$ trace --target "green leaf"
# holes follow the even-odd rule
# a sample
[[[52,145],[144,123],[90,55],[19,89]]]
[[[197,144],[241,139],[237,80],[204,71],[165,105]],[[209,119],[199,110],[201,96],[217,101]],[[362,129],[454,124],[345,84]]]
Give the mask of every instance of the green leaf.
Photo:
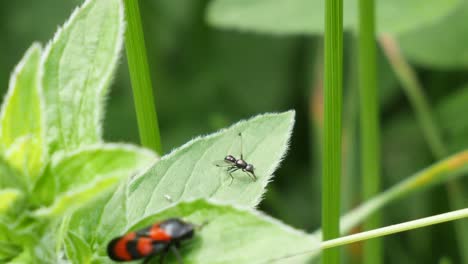
[[[15,257],[20,253],[21,253],[21,248],[15,245],[7,243],[0,241],[0,262],[6,261]]]
[[[44,57],[44,69],[43,84],[47,110],[47,135],[51,153],[60,150],[70,151],[78,147],[95,143],[101,141],[104,101],[108,88],[121,48],[124,28],[122,3],[118,0],[88,0],[74,12],[69,20],[56,34],[52,42],[48,45]]]
[[[105,176],[94,180],[87,185],[72,190],[62,194],[57,197],[53,203],[53,204],[48,207],[37,210],[32,214],[36,217],[43,218],[59,217],[67,213],[77,209],[87,203],[91,201],[101,194],[105,193],[110,188],[119,182],[120,177],[113,175],[109,176],[107,175]]]
[[[69,260],[73,263],[87,264],[91,262],[93,253],[88,244],[82,239],[77,235],[72,232],[68,232],[65,241],[65,248],[66,254]]]
[[[16,189],[4,189],[0,190],[0,202],[1,200],[0,207],[0,214],[4,212],[10,208],[14,203],[21,195],[21,192]]]
[[[217,27],[272,34],[322,34],[324,30],[324,0],[214,0],[209,8],[208,13],[208,22]],[[401,33],[436,21],[454,9],[462,1],[458,0],[441,1],[437,0],[377,0],[376,5],[376,27],[380,33]],[[344,27],[348,29],[355,28],[357,21],[357,1],[344,1],[343,16]]]
[[[55,155],[52,160],[47,170],[43,176],[39,181],[34,191],[34,202],[40,205],[52,205],[48,208],[43,208],[35,213],[39,216],[48,216],[61,214],[65,211],[85,203],[114,185],[121,179],[129,176],[148,166],[157,159],[155,154],[150,151],[129,145],[117,144],[102,144],[88,147],[62,155]]]
[[[105,236],[110,239],[115,236],[119,236],[130,230],[137,230],[158,221],[176,217],[197,225],[207,222],[201,230],[197,230],[194,238],[190,241],[183,244],[181,251],[184,263],[268,263],[273,259],[287,256],[290,252],[298,252],[318,248],[319,240],[302,232],[298,231],[254,210],[220,203],[212,201],[197,200],[189,202],[183,202],[167,209],[160,213],[152,215],[128,229],[115,230]],[[108,242],[106,239],[103,244],[97,245],[99,255],[105,256],[105,249]],[[302,262],[295,258],[296,263],[304,263],[306,255],[302,255]],[[97,229],[98,232],[105,231]],[[96,263],[104,263],[100,261]]]
[[[77,213],[73,216],[70,226],[76,233],[81,235],[90,230],[100,229],[99,233],[94,231],[85,241],[98,241],[102,242],[108,239],[108,234],[126,229],[142,219],[158,212],[175,202],[183,200],[199,198],[214,198],[221,201],[252,207],[258,204],[267,184],[286,151],[294,119],[294,112],[290,111],[285,113],[260,115],[247,121],[242,121],[229,128],[208,136],[195,139],[165,156],[156,164],[143,174],[120,185],[110,199],[102,200],[102,204],[94,203],[95,209],[88,208]],[[239,131],[243,136],[243,150],[245,160],[254,164],[258,180],[254,182],[245,173],[239,172],[234,173],[235,178],[231,186],[229,177],[224,168],[219,168],[213,165],[214,161],[223,159],[228,153],[239,157]]]
[[[45,163],[46,156],[45,131],[44,109],[40,83],[40,69],[41,48],[39,44],[35,43],[28,50],[23,58],[17,66],[11,77],[10,81],[9,90],[3,104],[0,119],[0,145],[6,152],[5,157],[11,165],[26,175],[34,179],[40,174]]]
[[[26,180],[24,176],[15,169],[10,166],[4,158],[0,156],[0,189],[7,188],[15,188],[22,189],[22,190],[26,189]]]
[[[6,263],[11,264],[18,264],[31,263],[35,263],[35,262],[32,258],[29,252],[28,251],[24,251],[12,260]]]
[[[448,68],[464,67],[468,66],[468,48],[466,44],[468,41],[468,27],[466,27],[466,22],[468,18],[468,2],[463,0],[463,4],[457,8],[454,12],[435,23],[427,25],[419,29],[408,32],[400,36],[399,39],[404,54],[413,62],[431,67]]]

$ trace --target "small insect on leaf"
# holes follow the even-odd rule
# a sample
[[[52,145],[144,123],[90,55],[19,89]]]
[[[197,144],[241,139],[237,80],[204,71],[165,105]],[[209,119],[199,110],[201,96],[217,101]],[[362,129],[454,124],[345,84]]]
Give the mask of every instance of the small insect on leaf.
[[[241,151],[239,160],[232,155],[228,155],[223,159],[225,160],[215,161],[214,164],[215,165],[219,167],[227,167],[226,171],[229,175],[231,179],[231,181],[229,185],[231,185],[234,179],[233,172],[240,170],[246,173],[254,181],[258,180],[254,172],[254,167],[253,165],[248,163],[244,160],[243,155],[242,135],[243,134],[239,133],[238,134],[240,138],[240,147]]]
[[[177,249],[181,247],[181,242],[193,238],[196,226],[192,224],[176,218],[171,218],[157,223],[137,231],[130,232],[122,236],[115,238],[109,242],[107,249],[108,255],[112,260],[119,261],[132,261],[146,258],[144,263],[146,263],[158,255],[160,256],[160,262],[163,263],[166,255],[171,250],[177,258],[180,264],[182,263],[182,259]]]

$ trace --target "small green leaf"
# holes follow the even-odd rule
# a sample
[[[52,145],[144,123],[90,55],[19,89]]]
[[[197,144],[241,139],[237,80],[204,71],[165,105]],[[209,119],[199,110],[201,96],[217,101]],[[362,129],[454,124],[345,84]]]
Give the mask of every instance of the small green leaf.
[[[255,210],[218,203],[213,201],[197,200],[177,204],[157,214],[150,216],[132,227],[120,230],[116,230],[106,235],[106,240],[101,244],[97,246],[99,255],[105,256],[105,249],[109,240],[116,236],[122,235],[130,230],[137,230],[158,221],[174,217],[181,218],[196,225],[208,222],[201,230],[197,230],[194,239],[183,244],[181,251],[184,263],[266,263],[277,258],[285,257],[292,252],[299,252],[318,248],[320,240],[287,226],[272,218],[262,214]],[[294,258],[295,263],[303,263],[309,255]]]
[[[21,248],[15,245],[7,243],[0,241],[0,262],[3,263],[3,262],[14,258],[19,254],[21,253]]]
[[[22,189],[22,190],[26,189],[26,180],[24,176],[15,169],[11,167],[9,163],[2,157],[0,155],[0,189],[7,188],[15,188]]]
[[[324,30],[324,0],[216,0],[211,3],[208,13],[208,22],[217,27],[272,34],[322,34]],[[437,0],[378,0],[376,4],[376,27],[380,33],[401,33],[435,21],[454,9],[462,1],[458,0],[441,1]],[[357,1],[344,1],[343,16],[344,27],[348,29],[354,28],[357,23]]]
[[[463,4],[457,8],[454,12],[435,23],[429,24],[419,29],[408,32],[400,36],[399,39],[404,54],[412,61],[419,64],[431,67],[445,68],[446,69],[468,66],[468,47],[466,44],[468,40],[468,27],[465,25],[468,18],[468,2],[463,0]]]
[[[73,205],[81,205],[95,196],[113,186],[121,179],[129,176],[148,166],[157,159],[155,154],[150,151],[129,145],[117,144],[101,144],[80,149],[74,152],[54,156],[47,170],[43,176],[39,181],[34,191],[34,202],[40,205],[47,205],[54,204],[49,208],[39,210],[36,215],[46,216],[51,214],[55,215],[63,213],[64,209]]]
[[[17,199],[21,196],[21,192],[16,189],[4,189],[0,190],[0,202],[1,200],[0,207],[0,214],[4,212],[10,208]]]
[[[5,151],[5,157],[11,165],[26,175],[34,179],[40,174],[45,162],[47,150],[44,137],[44,108],[41,95],[40,78],[41,67],[40,69],[41,48],[39,44],[33,44],[16,68],[10,80],[10,86],[2,108],[0,119],[0,144]]]
[[[178,201],[199,198],[214,198],[218,200],[251,207],[256,206],[259,202],[267,184],[286,151],[294,119],[294,112],[290,111],[284,113],[262,115],[246,121],[242,121],[229,128],[208,136],[195,139],[164,157],[147,171],[138,177],[122,183],[109,200],[103,200],[102,204],[94,203],[95,209],[88,208],[77,213],[73,217],[70,225],[72,230],[77,229],[76,233],[81,235],[91,228],[100,230],[87,237],[85,241],[104,241],[112,231],[125,229],[146,217],[154,214]],[[239,157],[240,145],[239,132],[242,132],[244,159],[256,166],[255,172],[258,178],[255,182],[244,173],[234,173],[235,178],[231,186],[229,177],[224,168],[220,168],[213,165],[213,161],[222,160],[228,153]]]
[[[96,179],[88,184],[59,195],[57,197],[52,205],[48,207],[37,210],[32,214],[36,217],[43,218],[59,217],[80,207],[96,198],[98,196],[104,193],[111,187],[116,185],[120,179],[120,177],[112,175],[113,176],[107,176]]]
[[[124,28],[122,3],[118,0],[88,0],[74,12],[69,20],[56,34],[52,42],[48,45],[44,57],[44,69],[43,84],[47,110],[47,135],[51,153],[60,150],[70,151],[78,147],[95,143],[101,141],[104,101],[121,48]]]
[[[30,254],[28,251],[23,251],[23,252],[14,258],[14,259],[7,262],[9,264],[20,264],[31,263],[35,263]]]
[[[91,263],[93,253],[89,247],[90,246],[77,235],[72,232],[68,232],[67,236],[65,240],[65,248],[66,254],[69,260],[73,263],[77,263],[84,264]]]

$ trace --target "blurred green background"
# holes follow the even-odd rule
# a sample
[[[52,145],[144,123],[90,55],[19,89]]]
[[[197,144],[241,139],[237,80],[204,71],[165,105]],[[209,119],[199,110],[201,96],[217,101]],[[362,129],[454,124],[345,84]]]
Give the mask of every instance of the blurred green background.
[[[297,118],[290,150],[267,193],[261,209],[295,227],[311,231],[320,226],[320,91],[317,85],[317,67],[321,50],[321,36],[300,34],[283,36],[234,30],[217,29],[206,22],[206,14],[210,1],[194,0],[146,0],[140,2],[164,149],[166,153],[198,135],[210,133],[237,121],[261,113],[296,109]],[[416,70],[444,141],[451,153],[468,148],[468,18],[468,1],[459,0],[435,19],[426,19],[396,36],[404,53]],[[408,99],[383,53],[379,50],[379,89],[381,106],[383,181],[384,189],[436,161],[429,149]],[[0,93],[5,94],[10,73],[25,51],[34,40],[45,44],[81,1],[77,0],[3,1],[0,11]],[[344,172],[343,189],[344,211],[360,203],[359,186],[359,151],[356,47],[355,36],[348,32],[345,36]],[[460,263],[460,254],[457,250],[453,224],[445,224],[384,238],[387,263],[436,263],[444,256],[456,263]],[[138,134],[126,61],[123,54],[109,97],[105,125],[105,138],[111,141],[138,142]],[[422,192],[384,208],[384,225],[391,224],[443,212],[450,211],[444,185]],[[349,259],[359,262],[361,248],[359,244],[346,248]],[[468,190],[468,183],[464,180],[458,182],[462,190]]]

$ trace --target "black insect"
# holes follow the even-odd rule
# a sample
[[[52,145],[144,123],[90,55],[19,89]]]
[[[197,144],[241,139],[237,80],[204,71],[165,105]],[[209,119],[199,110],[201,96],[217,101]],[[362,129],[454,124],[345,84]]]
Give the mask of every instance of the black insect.
[[[182,241],[191,239],[194,235],[195,229],[196,226],[177,218],[173,218],[160,222],[158,222],[141,230],[130,232],[109,242],[107,250],[109,257],[113,260],[121,262],[122,261],[131,261],[145,258],[144,263],[148,263],[150,260],[159,255],[160,257],[160,263],[163,263],[166,256],[170,249],[177,258],[179,264],[183,263],[180,255],[178,251]]]
[[[241,150],[240,157],[241,158],[237,159],[232,155],[227,155],[224,159],[224,160],[215,161],[214,164],[215,165],[219,167],[227,167],[226,170],[231,178],[231,180],[230,185],[231,185],[235,177],[231,174],[237,170],[241,170],[251,177],[253,181],[254,181],[258,180],[254,172],[254,167],[253,165],[246,162],[243,157],[242,146],[242,135],[241,133],[237,134],[239,135],[241,143]]]

